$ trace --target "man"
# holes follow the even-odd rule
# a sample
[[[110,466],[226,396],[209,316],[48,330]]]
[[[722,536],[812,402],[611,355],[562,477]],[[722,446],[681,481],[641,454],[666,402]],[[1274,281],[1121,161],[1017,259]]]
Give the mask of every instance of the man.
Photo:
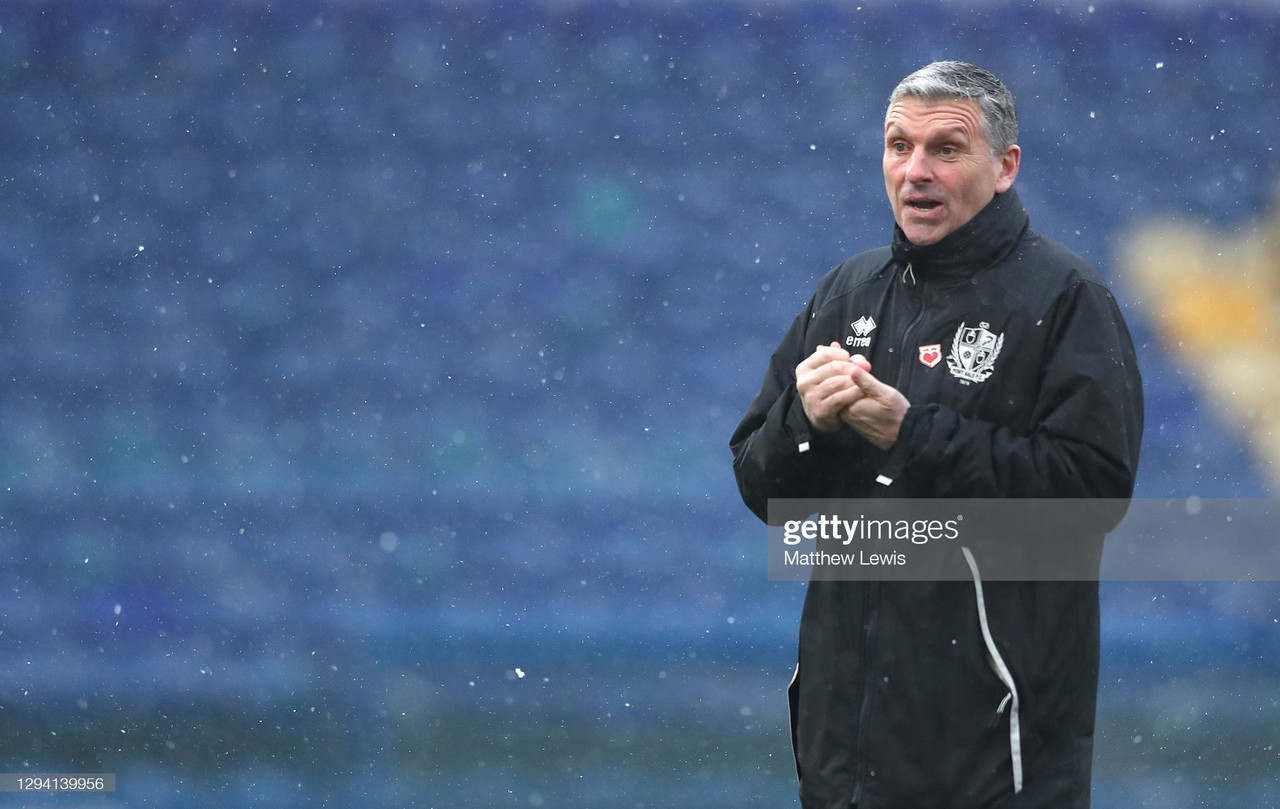
[[[1141,385],[1130,336],[1115,301],[1093,268],[1068,249],[1031,231],[1014,186],[1021,158],[1013,98],[997,77],[970,64],[940,61],[906,77],[890,96],[884,127],[883,171],[894,220],[892,245],[852,257],[826,275],[772,357],[763,385],[730,441],[743,501],[764,520],[770,498],[1127,498],[1132,494],[1142,426]],[[968,558],[973,581],[905,582],[810,581],[801,622],[797,673],[790,690],[793,738],[802,805],[808,809],[1088,807],[1099,653],[1098,582],[982,581],[981,559]]]

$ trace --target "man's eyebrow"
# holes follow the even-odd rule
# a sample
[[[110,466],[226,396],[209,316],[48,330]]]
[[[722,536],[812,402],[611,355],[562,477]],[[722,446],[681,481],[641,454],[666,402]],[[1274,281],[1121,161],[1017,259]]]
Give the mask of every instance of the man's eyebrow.
[[[935,133],[938,139],[950,139],[969,140],[969,131],[967,127],[963,126],[955,126],[940,130]]]
[[[968,141],[970,136],[967,128],[961,124],[935,131],[931,134],[930,140],[957,140]],[[885,127],[885,138],[904,133],[905,129],[902,125],[896,122],[892,122]]]

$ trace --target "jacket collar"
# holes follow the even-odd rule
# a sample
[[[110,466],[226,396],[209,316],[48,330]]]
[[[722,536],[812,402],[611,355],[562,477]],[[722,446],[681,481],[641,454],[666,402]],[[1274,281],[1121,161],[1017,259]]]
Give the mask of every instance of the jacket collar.
[[[915,274],[924,277],[962,276],[968,275],[991,266],[1008,255],[1029,224],[1029,220],[1015,189],[996,195],[991,202],[968,222],[933,245],[919,246],[909,241],[899,226],[894,226],[892,249],[894,260],[901,267],[911,266]]]

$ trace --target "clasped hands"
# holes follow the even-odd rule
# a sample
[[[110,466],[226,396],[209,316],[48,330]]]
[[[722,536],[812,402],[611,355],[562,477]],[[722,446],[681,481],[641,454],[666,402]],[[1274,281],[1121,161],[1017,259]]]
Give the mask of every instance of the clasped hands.
[[[846,425],[881,449],[886,449],[896,442],[900,426],[910,403],[897,389],[872,376],[870,362],[862,355],[851,355],[835,341],[826,346],[820,346],[796,368],[796,380],[804,411],[814,429],[833,434]]]

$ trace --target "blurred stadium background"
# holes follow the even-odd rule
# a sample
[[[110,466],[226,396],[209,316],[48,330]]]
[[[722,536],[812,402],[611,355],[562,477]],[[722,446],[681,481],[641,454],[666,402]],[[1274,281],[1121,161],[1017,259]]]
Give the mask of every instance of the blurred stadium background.
[[[907,72],[939,57],[972,60],[1003,76],[1020,103],[1024,165],[1018,184],[1037,230],[1074,246],[1113,281],[1139,345],[1149,406],[1140,497],[1269,497],[1275,481],[1258,409],[1221,405],[1271,373],[1269,302],[1252,294],[1275,268],[1280,12],[1267,3],[755,2],[8,2],[1,5],[0,324],[4,325],[0,476],[0,772],[117,772],[115,795],[26,797],[27,806],[286,807],[774,807],[795,805],[783,695],[792,667],[802,585],[766,581],[762,529],[738,502],[726,443],[779,337],[822,273],[845,256],[886,241],[890,221],[879,168],[879,128],[888,91]],[[1280,589],[1270,583],[1106,583],[1095,800],[1096,807],[1248,807],[1280,805]],[[1160,259],[1161,232],[1193,240],[1205,256],[1250,239],[1264,280],[1216,310],[1217,270],[1169,291]],[[1248,349],[1257,361],[1227,384],[1203,372]]]

